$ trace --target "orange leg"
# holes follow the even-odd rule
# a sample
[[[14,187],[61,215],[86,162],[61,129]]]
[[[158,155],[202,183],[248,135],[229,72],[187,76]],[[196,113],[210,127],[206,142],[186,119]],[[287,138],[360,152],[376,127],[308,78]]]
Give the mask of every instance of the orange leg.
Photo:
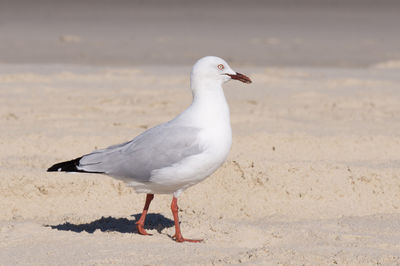
[[[154,194],[147,194],[146,199],[145,205],[142,213],[140,218],[136,223],[137,230],[139,234],[144,235],[150,235],[152,234],[148,234],[144,229],[144,225],[145,221],[149,206],[154,197]]]
[[[172,237],[178,242],[199,242],[204,241],[201,239],[197,240],[193,239],[189,239],[183,238],[183,237],[181,233],[178,215],[178,211],[177,198],[173,197],[171,205],[171,209],[173,214],[175,226],[175,235]]]

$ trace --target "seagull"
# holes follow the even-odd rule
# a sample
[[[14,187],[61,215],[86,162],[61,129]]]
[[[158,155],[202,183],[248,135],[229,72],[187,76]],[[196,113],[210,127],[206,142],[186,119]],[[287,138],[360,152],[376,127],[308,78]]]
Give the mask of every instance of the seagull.
[[[136,223],[138,233],[142,235],[149,235],[144,228],[146,216],[151,202],[156,194],[173,194],[171,208],[174,220],[175,234],[172,238],[178,242],[201,242],[202,240],[184,238],[181,233],[178,214],[178,198],[184,190],[202,181],[216,171],[226,159],[230,150],[232,142],[229,107],[225,98],[222,85],[230,80],[238,80],[245,83],[251,83],[250,78],[233,70],[224,59],[213,56],[207,56],[198,60],[192,68],[190,81],[193,99],[189,107],[173,119],[167,122],[156,126],[145,131],[130,141],[103,149],[97,150],[72,160],[58,163],[48,168],[47,172],[72,172],[105,174],[122,181],[134,188],[137,193],[146,193],[146,201],[140,218]]]

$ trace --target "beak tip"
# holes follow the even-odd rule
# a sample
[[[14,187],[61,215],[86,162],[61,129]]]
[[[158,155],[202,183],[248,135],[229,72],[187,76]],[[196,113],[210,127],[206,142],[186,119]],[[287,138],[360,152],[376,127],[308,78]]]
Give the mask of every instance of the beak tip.
[[[236,75],[232,78],[238,80],[244,83],[249,84],[252,82],[250,78],[248,76],[244,75],[241,73],[236,72]]]
[[[251,79],[245,75],[240,73],[236,72],[237,73],[233,75],[229,75],[232,79],[241,81],[242,82],[248,84],[252,83]]]

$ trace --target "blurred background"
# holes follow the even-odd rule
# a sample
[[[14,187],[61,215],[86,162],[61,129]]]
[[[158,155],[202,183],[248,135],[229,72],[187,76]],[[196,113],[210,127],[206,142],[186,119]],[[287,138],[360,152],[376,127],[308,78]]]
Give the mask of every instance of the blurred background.
[[[262,66],[266,65],[281,66],[364,67],[387,61],[400,59],[400,1],[392,0],[375,1],[371,0],[316,0],[218,1],[214,0],[198,1],[175,0],[171,1],[153,0],[149,1],[107,0],[70,0],[8,1],[0,0],[0,63],[43,63],[123,66],[138,65],[190,65],[197,59],[205,55],[215,55],[220,56],[238,65]]]

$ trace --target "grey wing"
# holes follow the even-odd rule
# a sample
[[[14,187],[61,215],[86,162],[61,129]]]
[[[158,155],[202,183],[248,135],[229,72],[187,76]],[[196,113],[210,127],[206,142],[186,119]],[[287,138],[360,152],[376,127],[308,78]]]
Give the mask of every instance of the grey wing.
[[[149,180],[152,170],[158,169],[169,166],[180,161],[189,156],[201,153],[202,151],[197,141],[197,136],[200,131],[198,128],[190,127],[174,126],[166,123],[147,130],[129,142],[111,146],[105,149],[96,151],[90,154],[83,156],[79,163],[78,169],[91,172],[101,172],[118,178],[145,182]]]

